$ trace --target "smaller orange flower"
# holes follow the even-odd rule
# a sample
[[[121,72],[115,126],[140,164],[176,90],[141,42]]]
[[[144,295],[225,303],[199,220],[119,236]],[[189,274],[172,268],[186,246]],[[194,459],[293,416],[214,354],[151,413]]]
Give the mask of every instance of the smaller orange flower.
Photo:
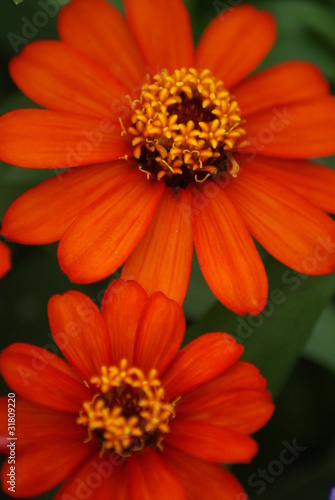
[[[10,251],[8,247],[2,242],[0,240],[0,278],[2,278],[11,268]]]
[[[1,355],[1,372],[6,382],[18,395],[16,405],[16,490],[8,493],[15,497],[33,497],[66,481],[54,498],[68,500],[75,498],[129,500],[209,500],[215,498],[236,500],[244,492],[238,481],[218,463],[249,462],[257,451],[257,444],[248,435],[263,426],[271,416],[274,408],[264,379],[253,365],[238,360],[244,348],[226,333],[212,333],[202,336],[179,351],[185,329],[185,320],[180,306],[159,291],[149,296],[137,282],[116,280],[108,288],[103,299],[101,312],[91,300],[80,292],[72,291],[50,298],[48,309],[50,325],[55,341],[68,363],[57,356],[54,343],[47,349],[17,343],[7,348]],[[7,398],[1,400],[0,435],[7,436]],[[6,460],[1,472],[2,486],[5,490],[9,464]]]

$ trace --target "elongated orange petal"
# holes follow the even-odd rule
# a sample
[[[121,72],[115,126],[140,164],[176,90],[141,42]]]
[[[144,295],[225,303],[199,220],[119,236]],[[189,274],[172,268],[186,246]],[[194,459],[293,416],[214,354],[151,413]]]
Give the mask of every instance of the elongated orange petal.
[[[107,289],[102,301],[101,308],[101,313],[107,327],[109,333],[112,350],[113,365],[118,365],[123,358],[127,359],[129,365],[133,365],[133,354],[137,327],[140,315],[144,306],[148,299],[147,295],[143,288],[135,281],[114,280]]]
[[[54,177],[27,191],[12,203],[8,209],[3,219],[2,232],[8,239],[27,244],[40,244],[49,243],[59,240],[79,214],[100,197],[113,187],[118,185],[124,180],[124,176],[132,176],[132,170],[128,163],[122,160],[118,160],[107,164],[86,166],[81,168],[61,171]]]
[[[133,88],[141,83],[145,75],[145,65],[141,54],[123,17],[117,9],[104,0],[75,0],[62,8],[58,20],[58,29],[60,38],[77,49],[83,52],[93,60],[97,62],[107,69],[117,78],[129,87]]]
[[[121,275],[126,279],[136,279],[146,290],[150,294],[158,289],[174,300],[182,304],[186,294],[191,269],[193,249],[193,240],[190,216],[190,203],[188,193],[181,188],[176,192],[171,188],[167,188],[164,193],[151,223],[142,240],[125,262]]]
[[[216,383],[220,385],[222,391],[233,391],[248,388],[254,390],[265,390],[267,383],[263,376],[260,375],[259,369],[249,362],[239,361],[232,366],[216,379],[209,383],[194,390],[200,393],[202,392],[202,388],[207,386],[210,391],[212,386],[216,386]],[[191,397],[191,392],[188,397]]]
[[[42,348],[26,344],[16,343],[6,348],[2,353],[0,357],[1,369],[1,374],[8,385],[19,395],[29,400],[46,407],[71,412],[77,413],[81,407],[83,400],[91,399],[92,395],[91,391],[85,387],[81,379],[77,376],[69,365],[54,353]],[[55,347],[53,344],[53,352]]]
[[[129,500],[128,493],[127,471],[124,463],[125,459],[111,452],[105,453],[100,459],[98,451],[89,457],[84,464],[80,466],[79,470],[75,471],[53,498],[56,500],[70,500],[80,498],[81,495],[87,495],[87,500],[105,500],[110,498],[113,493],[113,500]]]
[[[156,0],[153,2],[150,0],[125,0],[124,4],[128,22],[140,49],[148,66],[146,68],[148,73],[155,74],[165,68],[171,71],[184,67],[189,68],[194,66],[194,55],[192,31],[188,12],[182,0]]]
[[[0,397],[0,436],[6,436],[7,438],[8,428],[8,417],[7,413],[8,405],[8,397]],[[1,441],[0,448],[0,453],[2,454],[6,454],[6,446],[6,442],[4,447],[2,442]]]
[[[209,286],[216,297],[225,305],[238,314],[258,314],[266,304],[268,285],[264,267],[250,235],[239,213],[221,188],[216,184],[210,181],[197,188],[190,188],[193,197],[192,212],[194,240],[201,270]],[[229,183],[235,183],[234,179]]]
[[[311,63],[300,61],[288,61],[276,65],[270,68],[264,70],[242,82],[236,87],[232,91],[242,111],[243,117],[260,110],[288,103],[310,99],[325,95],[329,92],[329,85],[318,67]]]
[[[152,218],[163,192],[165,184],[148,182],[143,174],[139,173],[131,178],[127,178],[123,185],[112,189],[80,215],[61,239],[58,251],[59,261],[62,269],[73,281],[85,283],[101,279],[113,273],[125,260],[143,236]]]
[[[49,300],[48,307],[48,314],[51,331],[58,346],[69,362],[84,380],[89,381],[92,376],[100,374],[102,365],[109,366],[112,360],[111,346],[107,329],[100,312],[98,308],[91,299],[82,293],[77,291],[70,291],[62,295],[55,295]]]
[[[223,333],[211,333],[202,336],[185,346],[177,355],[161,379],[166,391],[167,396],[172,400],[181,395],[211,380],[221,374],[237,361],[243,351],[243,347],[234,340],[230,335]]]
[[[134,365],[140,367],[146,374],[154,367],[160,376],[171,362],[179,350],[185,331],[186,326],[183,312],[180,306],[160,292],[156,292],[150,296],[142,311],[139,322],[136,338],[134,356]]]
[[[58,169],[72,166],[76,167],[93,163],[100,163],[120,158],[126,155],[132,156],[132,149],[130,144],[120,133],[120,125],[113,122],[108,118],[97,118],[74,114],[45,110],[23,109],[8,113],[0,118],[0,158],[5,162],[24,167],[33,168],[49,168]]]
[[[196,65],[200,68],[209,68],[216,78],[223,80],[225,87],[230,88],[236,84],[257,67],[271,49],[276,38],[276,28],[273,16],[267,12],[261,11],[249,5],[240,5],[219,15],[208,26],[199,42],[196,53]]]
[[[266,381],[255,366],[246,362],[237,362],[221,375],[209,382],[198,387],[184,395],[178,408],[178,415],[184,418],[206,421],[216,425],[220,425],[244,434],[250,434],[259,429],[271,416],[274,408],[269,394],[266,390]]]
[[[164,450],[164,459],[172,470],[178,475],[182,482],[189,498],[193,500],[210,500],[214,499],[227,500],[243,500],[244,496],[244,491],[242,487],[232,474],[220,466],[191,456],[173,448],[166,446]]]
[[[154,451],[147,447],[142,452],[140,457],[138,454],[133,454],[128,461],[128,477],[130,492],[130,498],[135,500],[152,500],[156,499],[163,500],[187,500],[186,494],[181,482],[176,474],[168,467],[163,459]],[[169,485],[166,487],[163,485]]]
[[[249,387],[235,391],[226,391],[222,389],[219,380],[215,385],[213,381],[199,388],[199,392],[195,390],[185,395],[186,400],[182,399],[181,403],[178,409],[178,417],[210,423],[247,435],[259,430],[272,416],[274,409],[270,394],[265,391],[250,390]],[[209,390],[201,390],[205,388]]]
[[[218,392],[225,394],[234,394],[241,391],[250,390],[260,392],[265,392],[266,386],[266,380],[261,376],[259,370],[249,362],[239,361],[226,370],[223,374],[183,395],[182,402],[178,409],[178,414],[186,414],[188,405],[192,405],[194,400],[199,397],[201,398],[206,396],[213,401],[215,405],[216,398],[215,394],[218,395]]]
[[[335,169],[305,160],[294,160],[264,157],[258,156],[252,163],[248,164],[248,170],[255,171],[269,177],[275,181],[283,184],[301,195],[321,209],[329,213],[335,213]]]
[[[2,278],[11,268],[11,257],[9,248],[4,244],[5,243],[0,242],[0,278]],[[3,231],[3,226],[1,230],[2,234],[6,234]]]
[[[57,485],[62,481],[91,453],[95,446],[91,443],[84,444],[82,438],[68,436],[61,439],[53,439],[52,434],[48,439],[38,440],[31,446],[23,448],[22,453],[18,452],[15,461],[15,465],[16,471],[19,471],[15,487],[15,496],[19,498],[35,497],[40,494],[49,490]],[[6,484],[10,470],[8,461],[6,460],[1,471],[1,480],[2,484]],[[20,448],[20,444],[18,444],[18,451]]]
[[[115,116],[115,108],[121,103],[121,97],[127,93],[127,87],[123,85],[112,77],[110,73],[95,62],[76,50],[62,42],[56,41],[38,41],[25,46],[21,54],[10,62],[10,73],[13,79],[20,89],[34,101],[47,108],[58,111],[68,111],[85,115],[101,117],[114,117],[117,121],[119,116]]]
[[[325,96],[311,101],[282,105],[253,114],[248,117],[246,128],[247,132],[247,138],[252,145],[244,152],[247,156],[247,160],[254,158],[255,154],[285,158],[311,158],[330,155],[335,153],[335,139],[334,135],[335,121],[335,97]]]
[[[83,440],[87,437],[87,430],[82,426],[76,425],[76,415],[72,413],[47,408],[19,397],[15,398],[15,417],[20,423],[16,426],[15,435],[20,445],[28,446],[32,447],[38,440],[50,439],[51,437],[55,440],[70,437],[77,437]],[[8,398],[0,398],[0,412],[1,418],[6,416],[6,429],[1,428],[0,432],[7,433],[8,420]]]
[[[252,235],[276,258],[288,266],[300,272],[314,275],[332,272],[335,268],[335,222],[308,201],[287,187],[246,167],[239,174],[238,180],[227,187],[226,192],[242,215]]]
[[[170,422],[171,429],[165,438],[167,444],[198,458],[215,462],[224,463],[241,463],[250,462],[258,450],[258,446],[254,440],[246,436],[222,427],[203,422],[178,418]]]

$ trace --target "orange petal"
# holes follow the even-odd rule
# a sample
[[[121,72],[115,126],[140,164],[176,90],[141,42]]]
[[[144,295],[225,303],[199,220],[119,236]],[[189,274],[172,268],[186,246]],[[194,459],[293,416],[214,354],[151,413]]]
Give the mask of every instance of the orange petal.
[[[207,423],[177,418],[170,423],[171,429],[164,439],[167,444],[175,448],[198,458],[205,460],[222,463],[247,463],[251,461],[258,449],[256,442],[252,439],[236,432],[214,425]]]
[[[256,154],[286,158],[310,158],[330,155],[335,153],[335,139],[334,135],[335,121],[335,97],[325,96],[311,101],[278,106],[272,109],[267,109],[249,116],[246,124],[247,138],[252,145],[244,152],[248,161],[252,161]]]
[[[270,395],[267,391],[251,390],[248,388],[237,390],[228,391],[222,388],[220,382],[220,376],[218,378],[185,395],[182,399],[178,411],[178,417],[188,419],[211,423],[246,435],[255,432],[265,425],[272,415],[274,410]]]
[[[11,257],[9,248],[5,244],[0,241],[0,278],[2,278],[11,268]],[[5,234],[3,231],[3,227],[1,233]]]
[[[15,497],[23,498],[34,497],[53,488],[66,478],[92,451],[94,445],[89,443],[84,444],[81,438],[68,436],[62,439],[53,439],[51,434],[48,439],[40,440],[35,441],[31,446],[23,448],[20,453],[20,443],[18,440],[18,451],[15,460],[15,466],[17,473],[17,478],[15,488]],[[6,461],[1,471],[1,482],[5,486],[10,470],[8,461]]]
[[[249,5],[240,5],[220,15],[210,23],[200,40],[196,53],[196,65],[200,68],[209,68],[216,78],[223,80],[225,87],[230,88],[241,80],[258,66],[271,49],[276,37],[276,28],[274,18],[270,13],[259,10]]]
[[[56,500],[68,500],[84,498],[98,500],[103,500],[110,499],[112,494],[114,500],[129,500],[128,493],[128,486],[126,468],[123,464],[125,459],[111,452],[103,455],[100,459],[99,453],[92,454],[79,470],[75,471],[53,498]]]
[[[255,165],[254,169],[258,172],[288,187],[301,195],[321,209],[329,213],[335,213],[335,169],[305,160],[294,160],[263,157],[258,156]],[[248,168],[253,168],[253,164],[249,164]]]
[[[219,385],[222,391],[236,391],[248,389],[251,390],[265,391],[267,383],[264,377],[260,375],[259,369],[249,362],[239,361],[233,365],[221,375],[213,380],[191,391],[186,395],[183,396],[183,401],[191,401],[194,395],[202,394],[208,391],[215,391]]]
[[[257,430],[265,424],[271,416],[274,408],[271,402],[271,397],[266,391],[266,381],[260,374],[258,369],[250,363],[239,361],[232,366],[225,372],[211,381],[198,387],[184,395],[178,407],[178,415],[182,418],[190,418],[194,420],[200,420],[227,427],[235,431],[245,434],[249,434]],[[235,405],[233,410],[228,406],[220,406],[221,398],[229,403],[230,398],[238,398],[242,397],[241,401]],[[243,398],[243,394],[249,395],[249,401],[244,402]],[[248,411],[254,409],[254,414]],[[230,400],[234,404],[234,399]]]
[[[180,189],[176,192],[171,188],[166,188],[152,221],[140,243],[131,254],[125,263],[122,273],[122,277],[136,280],[143,286],[149,295],[158,290],[179,303],[182,304],[186,294],[191,269],[193,248],[192,228],[190,218],[190,203],[188,194],[184,189]]]
[[[187,493],[187,498],[194,500],[211,500],[215,499],[226,500],[242,500],[246,499],[243,488],[231,473],[221,467],[221,466],[198,459],[167,446],[164,450],[164,459],[168,465],[178,476],[181,480]]]
[[[0,448],[0,453],[2,454],[6,454],[6,443],[4,447],[3,446],[2,439],[4,435],[7,437],[8,431],[8,417],[7,413],[8,407],[8,396],[4,397],[0,397],[0,443],[1,441]]]
[[[83,379],[89,382],[91,377],[101,373],[101,365],[109,366],[112,361],[112,357],[110,341],[107,329],[99,310],[92,300],[82,293],[77,291],[70,291],[62,295],[55,295],[49,300],[48,307],[48,314],[51,331],[56,342],[65,357]]]
[[[113,273],[125,260],[143,236],[150,223],[163,192],[166,183],[160,182],[154,183],[147,181],[142,172],[135,176],[125,178],[125,183],[108,192],[79,216],[61,239],[58,250],[59,261],[63,271],[75,282],[86,283],[99,280]]]
[[[146,292],[137,282],[133,281],[114,280],[107,289],[104,295],[101,306],[101,313],[109,332],[112,349],[112,354],[113,364],[118,364],[123,358],[127,359],[130,366],[133,362],[133,354],[137,327],[140,315],[145,303],[148,299]]]
[[[85,115],[103,117],[103,118],[112,117],[117,120],[119,116],[115,116],[115,109],[121,101],[121,97],[127,93],[127,87],[123,85],[112,77],[110,73],[95,62],[76,50],[62,42],[56,41],[39,41],[27,45],[19,55],[10,62],[10,73],[15,83],[28,97],[44,107],[58,111],[68,111]]]
[[[227,187],[226,192],[242,215],[251,233],[264,247],[271,254],[286,265],[302,273],[314,275],[329,273],[335,270],[335,222],[304,198],[285,186],[257,173],[255,160],[253,169],[245,168],[239,174],[238,179]]]
[[[157,292],[150,296],[143,309],[140,318],[136,338],[134,354],[134,365],[138,366],[147,373],[154,367],[157,371],[159,376],[164,372],[166,368],[171,362],[179,350],[185,331],[186,325],[184,315],[180,306],[160,292]]]
[[[93,163],[101,163],[122,157],[126,154],[132,157],[132,148],[128,140],[121,136],[120,125],[113,122],[108,118],[97,118],[74,114],[46,110],[22,109],[5,114],[0,119],[0,158],[5,162],[29,168],[51,168],[56,169],[74,166],[76,167]]]
[[[233,92],[242,111],[243,117],[257,111],[275,106],[314,98],[325,95],[329,92],[329,85],[318,67],[313,64],[302,61],[288,61],[276,65],[270,68],[264,70],[244,81],[234,88]]]
[[[54,177],[43,182],[36,187],[29,190],[12,203],[5,215],[2,227],[2,233],[10,240],[28,244],[42,244],[49,243],[59,240],[78,215],[101,196],[115,186],[123,182],[125,176],[131,175],[132,171],[127,162],[121,160],[100,165],[91,165],[76,169],[61,171]]]
[[[145,75],[145,70],[143,58],[121,13],[113,6],[103,0],[75,0],[62,8],[58,20],[58,29],[60,38],[82,52],[107,69],[117,78],[130,88],[140,84]]]
[[[87,430],[82,426],[76,424],[76,415],[72,413],[47,408],[18,397],[15,398],[15,418],[19,423],[16,427],[15,432],[15,436],[21,445],[33,447],[36,441],[52,438],[56,440],[69,437],[81,438],[83,441],[87,436]],[[8,398],[1,398],[0,411],[1,417],[5,416],[7,421]],[[6,435],[8,424],[6,421]]]
[[[222,189],[210,180],[199,187],[190,189],[193,199],[192,211],[194,239],[200,267],[206,280],[214,295],[225,305],[238,314],[257,314],[262,310],[266,303],[268,287],[266,274],[261,260],[250,235],[241,217]],[[229,179],[230,184],[236,181]]]
[[[182,0],[155,0],[155,3],[150,0],[125,0],[124,5],[129,25],[147,64],[146,70],[153,75],[165,68],[171,71],[184,67],[189,68],[194,66],[194,55],[192,31],[188,12]]]
[[[243,347],[234,340],[230,335],[223,333],[211,333],[202,336],[193,341],[183,348],[177,355],[172,363],[168,368],[162,379],[168,397],[172,400],[181,395],[211,380],[221,374],[237,361],[243,351]]]
[[[133,454],[128,461],[128,477],[130,492],[130,498],[138,500],[187,500],[186,494],[181,482],[175,473],[171,471],[162,458],[147,446],[142,452],[141,455]]]
[[[54,353],[55,349],[54,344],[49,345],[53,348],[53,352],[34,346],[26,344],[16,343],[6,348],[2,353],[0,357],[1,367],[1,374],[8,385],[19,395],[29,400],[46,407],[76,413],[81,409],[83,400],[90,400],[92,397],[92,393],[83,383],[67,363],[61,359]]]

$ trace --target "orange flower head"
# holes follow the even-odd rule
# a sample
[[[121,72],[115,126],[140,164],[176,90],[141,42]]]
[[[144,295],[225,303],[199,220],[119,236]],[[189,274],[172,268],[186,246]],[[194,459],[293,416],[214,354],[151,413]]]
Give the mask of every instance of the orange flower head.
[[[27,168],[50,168],[57,174],[19,197],[5,213],[2,230],[7,239],[28,244],[43,244],[59,241],[58,257],[61,268],[74,282],[89,283],[106,277],[122,266],[122,278],[137,280],[150,295],[158,289],[181,304],[185,297],[189,280],[194,246],[203,275],[214,295],[237,314],[258,314],[266,305],[268,290],[266,271],[253,240],[258,241],[267,252],[295,271],[311,275],[330,273],[335,270],[335,222],[324,212],[335,213],[335,172],[312,159],[335,154],[335,98],[329,94],[329,86],[318,68],[309,62],[287,61],[254,73],[275,42],[277,25],[271,14],[244,3],[222,13],[209,24],[195,48],[188,12],[182,0],[124,0],[125,17],[105,0],[72,0],[60,10],[58,21],[59,40],[30,42],[10,64],[10,75],[21,90],[45,109],[27,109],[10,112],[0,118],[0,160]]]
[[[2,376],[15,394],[16,417],[15,438],[16,489],[8,493],[14,497],[34,497],[62,483],[55,499],[81,498],[84,491],[86,499],[110,498],[116,491],[119,498],[143,499],[210,500],[223,497],[233,500],[244,497],[243,489],[235,477],[218,464],[250,462],[257,451],[257,444],[249,435],[263,426],[272,415],[274,407],[264,379],[253,365],[238,360],[244,350],[229,334],[218,332],[204,335],[179,350],[185,331],[185,319],[180,306],[159,291],[149,296],[137,282],[116,280],[106,290],[100,311],[91,299],[79,292],[71,291],[51,298],[48,305],[49,323],[56,344],[49,344],[47,349],[20,343],[9,346],[0,355]],[[7,398],[0,398],[0,443],[6,443],[2,451],[7,451],[8,417]],[[7,490],[6,480],[10,471],[10,460],[5,460],[1,472],[2,488]],[[56,355],[59,349],[67,361]]]

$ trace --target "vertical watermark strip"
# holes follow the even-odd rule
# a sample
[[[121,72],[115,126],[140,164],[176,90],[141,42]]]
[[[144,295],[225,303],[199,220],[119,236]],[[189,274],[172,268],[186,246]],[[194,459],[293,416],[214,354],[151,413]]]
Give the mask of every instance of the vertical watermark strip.
[[[16,478],[16,471],[15,467],[16,459],[16,443],[17,439],[16,435],[16,417],[16,406],[15,393],[8,393],[8,435],[7,439],[8,457],[7,459],[9,467],[9,471],[7,474],[7,479],[6,483],[8,484],[7,490],[15,494]]]

